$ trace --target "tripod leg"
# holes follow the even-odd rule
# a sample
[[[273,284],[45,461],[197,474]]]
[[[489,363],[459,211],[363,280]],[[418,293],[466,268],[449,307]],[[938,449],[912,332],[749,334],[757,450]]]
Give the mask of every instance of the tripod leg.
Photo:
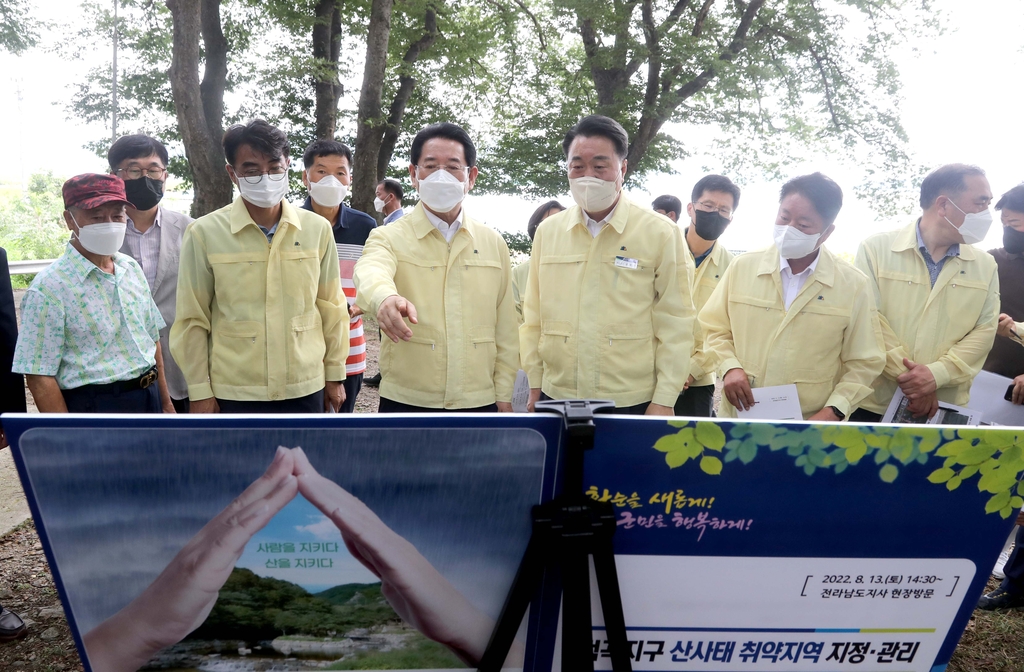
[[[612,544],[609,539],[606,543],[601,543],[594,555],[595,572],[600,596],[613,668],[614,672],[631,672],[631,652],[628,640]]]
[[[594,668],[593,653],[593,632],[591,614],[590,578],[589,556],[586,552],[574,549],[564,551],[562,562],[563,597],[562,618],[562,672],[593,672]]]
[[[478,667],[479,672],[500,672],[512,645],[526,611],[541,580],[543,569],[543,562],[540,556],[540,545],[536,532],[531,538],[523,557],[502,611],[501,615]]]

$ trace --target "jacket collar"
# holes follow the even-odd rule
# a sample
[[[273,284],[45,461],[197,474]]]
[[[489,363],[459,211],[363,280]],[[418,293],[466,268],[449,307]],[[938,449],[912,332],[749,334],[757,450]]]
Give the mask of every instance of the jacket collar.
[[[411,212],[404,216],[410,217],[413,231],[418,239],[422,239],[434,231],[441,235],[440,231],[432,224],[428,218],[421,200]],[[465,231],[470,237],[475,239],[474,231],[476,226],[469,218],[463,202],[459,231]]]
[[[910,224],[899,231],[891,246],[891,250],[895,252],[903,252],[909,250],[919,253],[917,235],[917,228],[921,220],[920,216]],[[974,247],[968,244],[963,243],[959,245],[959,254],[960,258],[966,261],[970,261],[976,258]]]
[[[259,227],[250,216],[241,196],[238,196],[232,204],[230,215],[230,229],[232,234],[236,234],[249,225]],[[301,223],[296,209],[287,201],[283,199],[281,204],[282,208],[281,215],[277,231],[280,232],[285,224],[293,226],[297,229],[301,230]]]
[[[836,264],[834,256],[826,247],[822,246],[819,250],[817,265],[810,277],[829,287],[834,286]],[[777,248],[774,244],[761,253],[761,258],[758,268],[758,275],[772,275],[777,277],[780,271],[780,263],[781,257]]]
[[[631,203],[624,192],[620,191],[620,195],[608,224],[615,230],[618,235],[622,233],[628,220]],[[583,210],[580,206],[574,205],[568,212],[566,229],[567,231],[578,225],[586,228],[585,217]]]

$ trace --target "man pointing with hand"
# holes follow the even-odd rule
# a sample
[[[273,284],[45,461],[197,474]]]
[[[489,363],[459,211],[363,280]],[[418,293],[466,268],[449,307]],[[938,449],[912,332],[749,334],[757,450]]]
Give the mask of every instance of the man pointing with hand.
[[[476,148],[465,131],[453,123],[435,123],[420,130],[411,146],[410,176],[421,200],[410,214],[371,233],[353,273],[358,305],[366,312],[376,315],[381,330],[388,338],[381,347],[380,412],[493,411],[511,412],[511,394],[519,362],[514,302],[510,284],[511,268],[507,244],[496,231],[467,217],[463,201],[477,179]]]

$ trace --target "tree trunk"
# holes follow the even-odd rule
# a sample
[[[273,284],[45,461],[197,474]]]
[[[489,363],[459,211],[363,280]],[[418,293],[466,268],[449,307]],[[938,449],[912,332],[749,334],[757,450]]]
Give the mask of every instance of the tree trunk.
[[[376,178],[378,182],[384,179],[397,143],[405,110],[417,83],[416,78],[402,73],[399,80],[399,88],[390,107],[389,114],[378,156]],[[428,7],[425,16],[425,32],[416,42],[412,43],[403,58],[403,63],[410,66],[416,62],[422,53],[433,45],[438,35],[436,13],[433,7]]]
[[[382,92],[385,74],[394,0],[373,0],[368,27],[364,75],[357,110],[357,131],[354,152],[352,203],[354,209],[372,213],[377,171],[377,162],[382,140],[382,128],[385,122],[382,116]]]
[[[168,0],[167,4],[171,12],[173,28],[172,62],[169,74],[178,123],[192,173],[194,195],[191,212],[194,217],[199,217],[232,202],[233,187],[224,169],[224,157],[221,145],[224,85],[226,80],[227,44],[220,26],[219,0]],[[205,69],[203,82],[199,81],[200,37],[205,47]]]
[[[317,138],[333,139],[337,130],[338,104],[344,89],[338,79],[338,63],[340,55],[340,39],[341,35],[340,10],[337,0],[319,0],[315,8],[316,20],[312,32],[313,54],[320,75],[315,82],[315,117]]]

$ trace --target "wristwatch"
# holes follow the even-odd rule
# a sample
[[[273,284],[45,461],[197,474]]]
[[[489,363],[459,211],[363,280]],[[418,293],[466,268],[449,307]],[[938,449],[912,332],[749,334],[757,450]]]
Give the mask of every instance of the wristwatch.
[[[844,420],[847,416],[836,407],[835,406],[831,406],[829,407],[833,412],[839,419],[840,420]]]

